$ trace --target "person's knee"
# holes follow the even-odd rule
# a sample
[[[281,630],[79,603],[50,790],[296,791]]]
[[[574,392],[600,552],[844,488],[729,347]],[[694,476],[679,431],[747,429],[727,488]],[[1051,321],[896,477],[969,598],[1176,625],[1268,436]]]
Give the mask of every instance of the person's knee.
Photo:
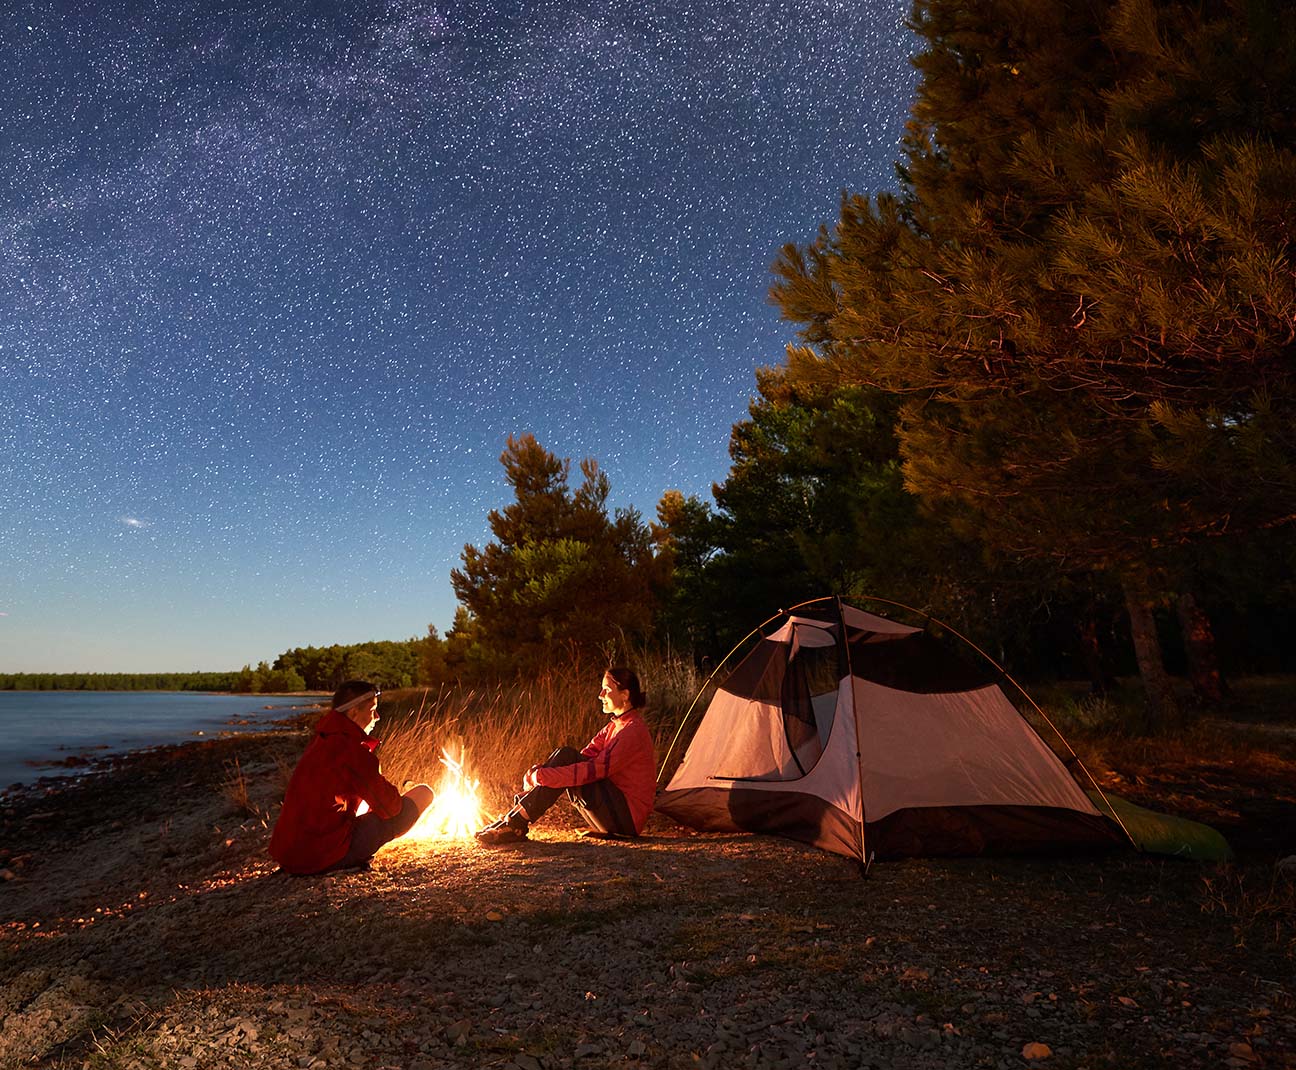
[[[403,798],[410,800],[421,814],[431,805],[435,797],[435,791],[426,784],[418,784],[408,789],[404,794]]]
[[[563,746],[554,750],[544,764],[548,766],[556,766],[569,765],[581,760],[582,756],[580,752],[571,746]]]

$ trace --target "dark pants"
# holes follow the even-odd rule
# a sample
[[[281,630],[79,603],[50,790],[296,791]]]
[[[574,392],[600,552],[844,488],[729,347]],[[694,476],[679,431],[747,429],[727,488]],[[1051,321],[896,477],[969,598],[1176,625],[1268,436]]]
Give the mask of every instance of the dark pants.
[[[385,844],[407,833],[417,821],[425,808],[407,795],[403,799],[400,813],[394,817],[385,819],[370,811],[357,819],[354,828],[351,843],[346,855],[332,868],[347,868],[364,864]]]
[[[596,831],[634,837],[637,832],[624,795],[611,781],[604,779],[574,788],[565,789],[536,786],[516,799],[532,822],[539,818],[565,793],[589,826]],[[561,747],[553,752],[542,765],[546,767],[560,767],[586,760],[580,752],[571,747]]]

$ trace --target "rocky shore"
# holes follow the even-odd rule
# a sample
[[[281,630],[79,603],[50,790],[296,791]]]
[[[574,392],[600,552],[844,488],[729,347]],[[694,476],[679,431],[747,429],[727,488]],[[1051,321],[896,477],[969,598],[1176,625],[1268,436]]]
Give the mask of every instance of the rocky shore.
[[[1273,867],[1296,820],[1296,787],[1280,763],[1270,784],[1222,765],[1167,772],[1163,782],[1120,786],[1139,801],[1214,823],[1233,839],[1242,861],[1224,870],[1127,855],[1078,858],[919,860],[875,864],[867,880],[846,860],[775,838],[696,835],[656,816],[639,844],[583,839],[569,818],[545,822],[523,847],[491,850],[460,842],[399,842],[380,853],[368,871],[305,879],[282,876],[264,853],[285,776],[305,740],[300,730],[284,729],[137,754],[77,781],[34,786],[0,801],[0,1067],[175,1068],[597,1068],[1296,1067],[1296,994],[1291,889]]]

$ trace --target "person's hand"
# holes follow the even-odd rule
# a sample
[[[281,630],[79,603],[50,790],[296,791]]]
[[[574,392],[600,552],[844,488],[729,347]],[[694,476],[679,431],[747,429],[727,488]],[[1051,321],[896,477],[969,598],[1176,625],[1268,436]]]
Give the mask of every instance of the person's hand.
[[[528,791],[538,786],[537,773],[539,765],[532,765],[523,777],[523,787],[524,791]]]

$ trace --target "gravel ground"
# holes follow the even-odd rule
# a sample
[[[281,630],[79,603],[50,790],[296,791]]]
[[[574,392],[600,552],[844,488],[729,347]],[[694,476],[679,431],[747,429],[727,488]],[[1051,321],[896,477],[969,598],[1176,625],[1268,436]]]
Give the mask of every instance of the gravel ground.
[[[79,782],[12,793],[0,805],[0,1066],[167,1068],[624,1068],[1296,1067],[1291,896],[1263,850],[1224,871],[1136,856],[879,862],[865,880],[852,862],[793,843],[764,837],[697,835],[656,816],[638,844],[583,839],[567,814],[538,826],[526,845],[491,850],[460,842],[401,842],[382,850],[369,870],[308,879],[280,875],[264,853],[283,778],[305,737],[285,731],[138,754]],[[261,817],[235,813],[220,787],[237,757]],[[1296,817],[1295,788],[1263,792],[1273,821]]]

